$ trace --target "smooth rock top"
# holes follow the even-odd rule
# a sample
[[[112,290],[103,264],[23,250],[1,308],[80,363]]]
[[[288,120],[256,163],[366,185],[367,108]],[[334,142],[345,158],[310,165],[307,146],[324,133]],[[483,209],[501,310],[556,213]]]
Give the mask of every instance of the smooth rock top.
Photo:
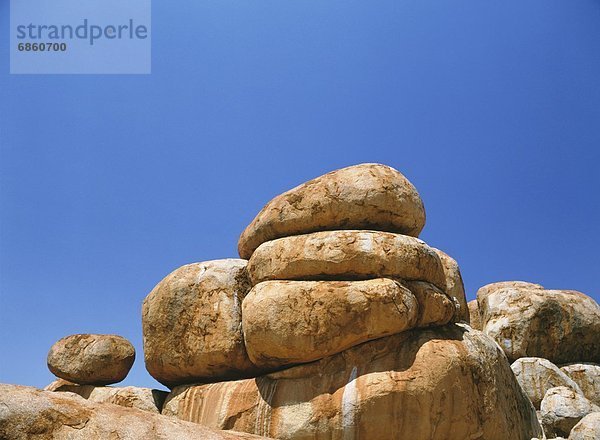
[[[0,439],[8,440],[213,440],[258,439],[258,437],[247,434],[228,431],[216,431],[200,425],[133,408],[127,408],[117,405],[91,402],[73,393],[64,393],[38,390],[30,387],[0,384]]]
[[[484,332],[495,339],[504,350],[509,360],[514,361],[521,357],[538,357],[547,359],[558,365],[575,362],[591,362],[598,363],[600,359],[600,306],[591,297],[579,292],[567,290],[547,290],[539,285],[521,282],[504,282],[486,285],[477,292],[477,296]]]
[[[58,377],[78,384],[105,385],[120,382],[126,377],[135,360],[135,350],[131,343],[121,336],[96,334],[77,334],[62,338],[53,345],[48,354],[47,361],[48,367],[52,373]]]
[[[433,249],[417,238],[387,232],[347,230],[343,231],[327,231],[282,238],[263,243],[254,253],[248,263],[248,272],[253,284],[269,280],[356,280],[382,277],[426,281],[445,291],[446,277],[441,259]]]
[[[223,259],[185,265],[175,270],[161,281],[145,299],[142,308],[142,323],[145,361],[148,372],[158,381],[168,386],[205,380],[226,379],[252,376],[258,371],[247,356],[243,341],[241,312],[243,300],[251,286],[246,273],[246,261],[238,259]]]
[[[325,230],[358,229],[369,229],[393,232],[417,237],[425,224],[425,210],[417,190],[400,172],[388,166],[379,164],[361,164],[334,171],[309,181],[274,198],[266,205],[240,236],[238,250],[241,257],[248,259],[260,244],[277,238]]]

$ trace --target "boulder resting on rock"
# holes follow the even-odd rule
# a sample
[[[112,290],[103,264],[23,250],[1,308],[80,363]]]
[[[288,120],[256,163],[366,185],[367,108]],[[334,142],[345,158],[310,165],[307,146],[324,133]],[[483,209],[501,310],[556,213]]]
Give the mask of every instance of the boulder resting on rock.
[[[256,285],[244,299],[242,311],[245,342],[250,359],[256,365],[266,368],[313,361],[339,352],[365,341],[401,332],[414,327],[419,316],[419,304],[410,290],[393,280],[382,278],[362,281],[267,281]]]
[[[425,211],[417,190],[400,172],[388,166],[379,164],[360,164],[331,172],[304,183],[272,199],[241,234],[238,245],[239,256],[248,260],[256,248],[264,242],[283,237],[326,230],[365,229],[388,231],[417,237],[425,223]]]
[[[256,249],[248,263],[248,272],[253,285],[269,280],[356,280],[383,277],[426,281],[445,291],[446,279],[443,265],[437,253],[422,241],[413,237],[386,232],[347,230],[345,231],[327,231],[282,238],[263,243]]]
[[[51,348],[47,357],[47,365],[51,372],[58,377],[77,384],[106,385],[122,381],[127,375],[135,360],[135,350],[131,343],[121,336],[113,335],[89,334],[77,334],[65,337],[56,342]]]

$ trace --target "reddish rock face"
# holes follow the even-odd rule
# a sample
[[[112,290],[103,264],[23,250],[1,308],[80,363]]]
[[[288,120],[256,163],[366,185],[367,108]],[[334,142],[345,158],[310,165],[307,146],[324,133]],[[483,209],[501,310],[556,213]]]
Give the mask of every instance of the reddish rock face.
[[[233,429],[286,440],[357,439],[376,439],[401,438],[423,440],[463,440],[469,438],[483,438],[487,440],[527,440],[542,435],[533,407],[519,386],[503,353],[492,340],[480,332],[458,325],[450,325],[431,329],[410,331],[364,343],[322,360],[253,379],[194,386],[181,386],[173,390],[163,408],[163,413],[218,429]]]
[[[52,346],[48,354],[47,361],[48,367],[52,373],[58,377],[78,384],[105,385],[120,382],[126,377],[135,360],[135,350],[131,343],[121,336],[113,335],[87,334],[78,334],[62,338]]]
[[[0,384],[0,438],[14,440],[81,440],[104,439],[141,440],[214,440],[257,439],[262,438],[243,433],[217,431],[205,427],[133,408],[127,408],[117,405],[91,402],[75,394],[39,390],[29,387]]]
[[[272,199],[261,211],[240,236],[238,246],[239,254],[242,258],[249,259],[255,249],[263,243],[277,238],[325,230],[368,229],[394,232],[417,237],[425,223],[425,211],[417,190],[401,173],[391,167],[379,164],[361,164],[334,171],[307,182]]]

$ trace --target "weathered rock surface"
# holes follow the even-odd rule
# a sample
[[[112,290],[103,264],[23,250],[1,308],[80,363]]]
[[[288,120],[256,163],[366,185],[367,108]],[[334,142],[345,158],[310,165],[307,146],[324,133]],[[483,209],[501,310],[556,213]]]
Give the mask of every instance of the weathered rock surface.
[[[482,333],[459,325],[449,325],[432,329],[405,332],[365,343],[319,361],[253,379],[194,386],[181,386],[172,391],[163,409],[163,413],[219,429],[225,428],[260,434],[280,439],[375,439],[402,438],[414,440],[463,440],[468,438],[526,440],[542,435],[533,407],[519,386],[504,355],[494,342]]]
[[[477,330],[482,330],[482,325],[480,313],[478,305],[477,300],[471,300],[467,304],[469,310],[470,326]]]
[[[539,357],[547,359],[556,364],[576,362],[600,362],[600,306],[590,297],[580,292],[563,290],[545,290],[542,286],[521,282],[493,283],[480,289],[477,294],[484,332],[495,339],[504,350],[510,360],[513,361],[521,357]]]
[[[588,363],[589,364],[576,363],[561,367],[561,370],[573,380],[581,389],[585,397],[593,403],[600,406],[600,365]]]
[[[54,375],[65,380],[80,384],[105,385],[122,381],[127,375],[135,360],[135,350],[131,343],[121,336],[113,335],[87,334],[77,334],[62,338],[53,345],[48,353],[47,362],[48,367]]]
[[[78,395],[90,401],[100,403],[111,403],[125,407],[134,408],[155,413],[160,413],[163,404],[167,396],[168,392],[147,388],[143,388],[130,386],[124,387],[99,387],[91,385],[58,384],[44,388],[53,388],[52,391],[61,392],[70,392]]]
[[[561,386],[568,387],[577,393],[582,394],[580,387],[569,377],[555,365],[548,360],[540,358],[529,357],[527,358],[521,358],[514,362],[511,367],[519,383],[530,399],[536,409],[540,409],[540,404],[546,393],[549,389]]]
[[[142,311],[143,338],[146,368],[155,379],[168,386],[196,381],[245,377],[255,374],[257,370],[248,358],[244,345],[241,323],[241,303],[251,287],[246,273],[246,260],[226,259],[184,265],[163,279],[144,300]]]
[[[313,361],[338,352],[369,340],[401,332],[415,326],[419,312],[419,305],[414,295],[405,287],[393,280],[382,278],[362,281],[269,281],[257,284],[244,299],[242,313],[245,343],[251,361],[256,365],[266,368]]]
[[[52,382],[42,389],[45,391],[56,391],[60,388],[64,386],[78,386],[78,384],[59,378],[58,378]]]
[[[461,321],[466,323],[470,323],[469,310],[467,304],[463,281],[459,266],[457,261],[444,252],[436,248],[432,248],[437,254],[439,256],[442,263],[446,279],[444,291],[451,297],[455,299],[458,305],[460,306],[457,317],[457,321]]]
[[[418,317],[415,326],[419,328],[426,327],[443,325],[451,322],[455,322],[458,312],[457,305],[452,298],[430,283],[422,281],[400,281],[403,285],[407,287],[415,297],[419,306]]]
[[[568,437],[571,430],[583,417],[590,413],[600,411],[600,408],[594,405],[582,395],[567,387],[554,387],[547,391],[541,404],[541,416],[543,428],[547,437],[559,436]]]
[[[412,237],[392,233],[373,231],[326,231],[277,239],[261,244],[253,254],[248,264],[248,271],[253,284],[269,280],[342,280],[376,278],[380,277],[427,281],[444,290],[446,285],[446,279],[442,263],[436,252],[420,240]]]
[[[574,427],[569,435],[568,440],[596,440],[600,439],[600,412],[594,412],[587,415],[580,420]]]
[[[278,238],[326,230],[361,229],[383,230],[417,237],[425,223],[425,211],[417,190],[400,172],[388,166],[377,164],[362,164],[334,171],[307,182],[276,197],[267,204],[241,235],[238,245],[238,251],[242,258],[249,259],[254,250],[262,243]]]
[[[258,437],[242,433],[217,431],[195,424],[131,408],[125,408],[115,405],[90,402],[74,394],[43,391],[29,387],[0,384],[0,438],[10,440],[82,440],[99,439],[140,440],[217,440],[254,439]]]

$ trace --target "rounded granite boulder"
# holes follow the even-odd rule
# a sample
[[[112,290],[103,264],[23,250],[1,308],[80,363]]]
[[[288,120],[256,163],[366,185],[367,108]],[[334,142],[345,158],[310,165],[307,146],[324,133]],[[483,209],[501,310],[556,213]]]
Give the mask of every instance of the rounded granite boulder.
[[[415,297],[407,288],[395,281],[383,278],[363,281],[267,281],[256,285],[244,299],[242,311],[244,337],[249,356],[254,364],[267,368],[314,361],[339,352],[369,340],[401,332],[414,327],[418,319],[419,306]]]
[[[386,165],[368,163],[348,167],[331,172],[304,183],[272,199],[260,212],[242,233],[238,245],[239,255],[248,260],[256,248],[264,242],[287,236],[326,230],[359,229],[367,229],[388,231],[417,237],[425,223],[425,211],[420,197],[416,189],[400,172]]]
[[[513,281],[489,284],[479,289],[477,297],[482,323],[482,330],[497,341],[512,362],[522,357],[537,357],[547,359],[557,365],[576,362],[600,363],[600,307],[594,299],[580,292],[569,290],[548,290],[537,284]]]
[[[145,298],[142,308],[142,326],[145,362],[148,372],[158,381],[168,386],[207,380],[248,377],[258,372],[250,361],[246,353],[242,332],[241,309],[242,301],[251,287],[246,272],[246,261],[238,259],[223,259],[185,265],[175,270],[161,281]]]
[[[435,251],[421,240],[408,236],[386,232],[355,230],[342,230],[340,231],[326,231],[281,238],[263,243],[253,254],[248,264],[248,273],[253,284],[269,280],[356,280],[382,277],[426,281],[445,291],[446,285],[446,277],[441,259]]]
[[[105,385],[120,382],[126,377],[135,360],[135,350],[131,343],[121,336],[115,335],[91,334],[76,334],[62,338],[53,345],[48,354],[47,361],[48,367],[53,374],[60,378],[77,384],[96,385]]]

